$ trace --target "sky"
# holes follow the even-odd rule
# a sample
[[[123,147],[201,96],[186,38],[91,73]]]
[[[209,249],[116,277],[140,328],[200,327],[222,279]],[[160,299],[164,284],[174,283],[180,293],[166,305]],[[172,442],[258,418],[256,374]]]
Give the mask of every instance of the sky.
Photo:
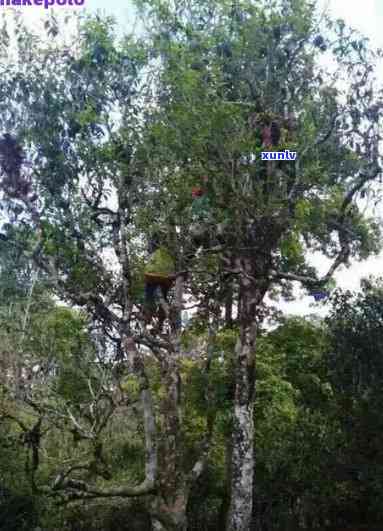
[[[345,19],[347,23],[359,30],[369,37],[374,45],[383,47],[383,33],[381,29],[383,21],[383,0],[317,0],[317,3],[320,8],[328,7],[331,13],[336,17],[341,17]],[[84,7],[79,7],[55,8],[61,12],[68,10],[81,10],[85,9],[92,12],[99,11],[102,13],[115,16],[121,28],[130,28],[134,23],[133,9],[129,0],[84,0]],[[50,10],[43,7],[33,6],[20,8],[23,15],[33,24],[41,18],[46,16]],[[1,11],[12,9],[1,7]]]
[[[318,6],[322,9],[327,8],[335,18],[344,18],[346,22],[369,38],[373,46],[383,48],[383,0],[318,0]],[[56,8],[61,12],[74,9],[79,10],[85,9],[92,12],[99,11],[103,14],[111,15],[115,17],[122,32],[131,30],[135,24],[133,10],[129,0],[85,0],[84,7],[62,8]],[[358,289],[360,279],[371,274],[376,275],[383,274],[383,252],[378,256],[359,263],[355,261],[349,269],[343,268],[334,276],[339,286],[346,289]],[[321,303],[313,305],[312,298],[307,296],[300,296],[295,302],[281,302],[279,306],[286,313],[303,315],[314,312],[323,315],[327,312],[326,306]],[[22,14],[32,26],[39,24],[39,19],[47,17],[49,10],[35,6],[21,8]],[[315,257],[314,262],[321,272],[325,272],[329,262],[320,257]],[[379,77],[383,85],[383,64]],[[13,8],[0,8],[2,10],[8,10]],[[383,213],[383,208],[379,210]]]
[[[321,7],[328,7],[331,14],[336,18],[344,18],[347,24],[358,30],[371,40],[371,44],[375,47],[379,47],[383,48],[383,0],[319,0],[318,3]],[[359,288],[360,279],[372,275],[383,275],[383,251],[379,256],[371,258],[362,262],[354,262],[350,268],[342,268],[336,273],[335,278],[339,287],[346,289],[354,290]],[[328,308],[323,303],[313,304],[311,297],[306,296],[290,303],[281,302],[279,306],[284,312],[294,314],[319,313],[317,314],[326,315]],[[314,262],[322,272],[326,272],[327,261],[318,257]],[[383,84],[383,68],[379,76]],[[379,212],[383,212],[382,208]]]

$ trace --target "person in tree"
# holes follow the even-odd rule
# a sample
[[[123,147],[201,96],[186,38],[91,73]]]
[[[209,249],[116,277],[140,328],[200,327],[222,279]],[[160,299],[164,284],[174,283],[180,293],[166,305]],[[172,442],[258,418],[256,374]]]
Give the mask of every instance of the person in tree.
[[[221,215],[218,217],[218,211],[213,208],[210,195],[207,188],[208,176],[202,177],[202,183],[192,188],[191,221],[190,232],[194,248],[198,249],[202,247],[205,248],[223,244],[226,240],[229,222],[226,215],[224,214],[225,206],[221,204]],[[213,201],[217,203],[217,198]]]
[[[151,322],[156,313],[159,321],[159,328],[162,329],[163,322],[167,316],[167,297],[170,289],[174,283],[175,277],[175,261],[165,246],[160,245],[159,235],[154,234],[149,242],[148,250],[150,254],[148,261],[144,269],[144,302],[145,316],[147,323]]]
[[[206,185],[208,181],[208,177],[206,176],[201,179],[203,184],[195,186],[192,189],[191,219],[190,232],[194,246],[197,248],[204,247],[208,247],[210,243],[210,235],[214,220],[212,214],[211,204],[207,192]]]
[[[191,210],[192,222],[190,226],[190,231],[193,241],[194,246],[198,248],[208,244],[209,236],[208,224],[209,222],[209,202],[205,190],[199,187],[194,187],[192,190],[192,201]]]
[[[293,140],[293,136],[292,135],[296,128],[296,118],[290,113],[285,117],[275,114],[265,112],[263,113],[253,113],[249,116],[248,123],[250,128],[253,129],[260,138],[262,148],[267,149],[272,149],[280,146],[284,146]]]

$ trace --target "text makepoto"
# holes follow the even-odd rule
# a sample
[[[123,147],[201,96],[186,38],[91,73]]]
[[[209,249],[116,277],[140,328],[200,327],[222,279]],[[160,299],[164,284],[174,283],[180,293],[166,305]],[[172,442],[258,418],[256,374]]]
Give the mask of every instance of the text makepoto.
[[[46,9],[52,6],[80,6],[84,5],[85,0],[0,0],[0,7],[13,6],[42,6]]]

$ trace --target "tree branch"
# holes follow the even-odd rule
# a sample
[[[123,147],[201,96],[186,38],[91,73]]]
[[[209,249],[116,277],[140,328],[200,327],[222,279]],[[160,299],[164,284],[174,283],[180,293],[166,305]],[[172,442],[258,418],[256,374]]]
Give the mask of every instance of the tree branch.
[[[143,409],[145,441],[146,458],[145,461],[145,480],[136,486],[127,486],[118,488],[100,489],[81,480],[77,480],[64,476],[60,476],[56,479],[52,489],[57,491],[62,490],[74,490],[77,496],[79,492],[88,495],[100,497],[136,497],[155,493],[156,489],[157,471],[157,458],[156,427],[154,409],[151,394],[142,356],[138,351],[133,338],[124,336],[123,341],[123,348],[128,358],[132,358],[133,371],[139,377],[141,401]]]
[[[213,402],[212,387],[209,381],[205,388],[205,399],[207,406],[207,431],[201,445],[201,453],[198,459],[194,465],[188,476],[188,480],[187,481],[190,489],[193,483],[199,478],[206,468],[208,458],[213,434],[214,424],[216,413],[215,409],[210,408]],[[209,337],[207,349],[207,357],[205,371],[208,378],[214,353],[214,343],[213,345],[214,336],[211,326],[209,329]]]
[[[292,273],[276,272],[271,272],[269,277],[273,280],[283,280],[297,281],[303,284],[315,286],[322,285],[326,284],[330,279],[340,265],[346,262],[349,255],[349,247],[347,244],[343,244],[341,249],[336,258],[325,275],[319,279],[317,278],[304,275],[300,275]]]
[[[154,483],[146,478],[141,484],[136,486],[105,489],[100,489],[90,485],[84,481],[80,480],[76,480],[68,478],[58,482],[58,484],[54,485],[54,490],[74,489],[76,491],[103,498],[108,497],[136,497],[155,493],[156,489]]]
[[[347,208],[351,203],[354,197],[363,187],[366,183],[375,179],[383,170],[378,166],[374,166],[371,172],[361,176],[359,181],[354,185],[346,195],[343,201],[341,208],[342,217],[343,216]]]

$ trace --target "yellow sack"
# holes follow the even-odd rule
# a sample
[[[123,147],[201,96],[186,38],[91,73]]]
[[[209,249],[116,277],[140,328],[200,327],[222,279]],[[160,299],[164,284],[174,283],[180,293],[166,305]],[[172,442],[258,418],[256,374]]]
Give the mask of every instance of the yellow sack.
[[[144,270],[145,278],[150,279],[150,278],[154,279],[158,278],[161,279],[170,279],[174,276],[175,272],[175,262],[173,258],[169,253],[165,247],[159,247],[149,258],[148,262]]]

